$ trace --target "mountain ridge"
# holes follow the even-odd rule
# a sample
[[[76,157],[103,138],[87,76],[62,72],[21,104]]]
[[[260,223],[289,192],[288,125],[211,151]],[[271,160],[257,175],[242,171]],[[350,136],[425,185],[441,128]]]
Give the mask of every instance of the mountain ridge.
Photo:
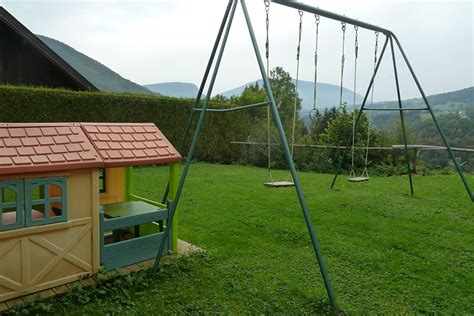
[[[98,61],[78,51],[72,47],[58,40],[42,35],[35,35],[44,43],[69,64],[75,69],[98,89],[105,92],[121,92],[132,93],[153,94],[150,90],[121,76],[117,73]]]
[[[195,84],[186,82],[162,82],[160,83],[146,84],[142,86],[155,93],[158,93],[165,96],[175,97],[182,98],[196,98],[198,92],[198,88]]]
[[[340,88],[339,86],[327,83],[317,82],[317,99],[316,106],[319,110],[340,105]],[[299,79],[298,90],[299,95],[302,100],[302,107],[301,114],[304,115],[310,111],[313,107],[313,91],[314,83],[310,81],[300,80]],[[228,98],[240,95],[247,86],[257,83],[262,86],[263,82],[260,78],[259,80],[249,82],[235,88],[219,93],[217,94]],[[343,87],[343,101],[350,105],[354,104],[353,103],[354,94],[352,90]],[[360,94],[356,94],[356,104],[360,104],[364,98]]]

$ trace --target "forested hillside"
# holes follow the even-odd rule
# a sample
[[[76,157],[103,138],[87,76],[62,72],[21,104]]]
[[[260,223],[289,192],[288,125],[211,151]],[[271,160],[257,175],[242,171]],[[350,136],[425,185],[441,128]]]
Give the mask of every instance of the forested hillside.
[[[133,93],[152,94],[151,91],[129,80],[124,78],[106,66],[69,46],[66,44],[51,38],[40,35],[36,35],[56,53],[101,91],[108,92],[122,92]]]

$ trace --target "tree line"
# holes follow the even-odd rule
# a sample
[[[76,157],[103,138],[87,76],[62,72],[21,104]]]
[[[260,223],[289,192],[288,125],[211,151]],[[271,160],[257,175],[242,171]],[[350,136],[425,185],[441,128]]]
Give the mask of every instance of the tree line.
[[[295,124],[295,143],[301,145],[316,145],[324,147],[295,147],[294,158],[297,169],[327,173],[335,171],[343,151],[340,147],[344,147],[353,129],[353,112],[349,110],[345,104],[319,110],[308,127],[299,114],[301,110],[301,100],[298,96],[295,85],[292,81],[290,74],[279,66],[270,71],[269,79],[286,136],[291,146],[293,124]],[[362,171],[367,164],[372,173],[389,176],[407,173],[404,152],[400,150],[369,150],[367,155],[367,139],[370,147],[390,147],[394,144],[404,144],[398,115],[386,116],[385,129],[369,127],[369,117],[363,112],[354,136],[354,165],[356,173]],[[241,163],[264,167],[267,166],[268,130],[267,110],[260,108],[250,110],[252,120],[246,141],[250,143],[258,143],[262,145],[244,145]],[[439,120],[453,146],[474,146],[474,106],[462,117],[458,114],[440,115]],[[409,143],[441,144],[437,131],[431,119],[419,115],[407,117],[406,131]],[[429,153],[419,153],[416,171],[421,174],[428,174],[441,170],[447,174],[452,167],[445,152]],[[246,87],[240,95],[229,98],[218,95],[213,99],[235,105],[246,105],[267,101],[266,90],[257,82]],[[270,126],[272,168],[288,168],[272,118]],[[458,158],[467,171],[474,170],[474,157],[462,153]],[[352,150],[348,147],[342,168],[347,172],[352,169]],[[295,110],[297,115],[294,122]]]

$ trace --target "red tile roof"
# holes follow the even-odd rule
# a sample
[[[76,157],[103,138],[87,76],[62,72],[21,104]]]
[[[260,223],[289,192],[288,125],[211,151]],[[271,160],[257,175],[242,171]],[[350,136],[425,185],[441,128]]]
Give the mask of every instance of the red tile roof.
[[[0,174],[12,174],[94,168],[162,164],[181,161],[181,157],[175,149],[154,124],[133,124],[125,123],[121,124],[103,123],[49,123],[34,123],[28,124],[16,123],[14,124],[0,124]]]
[[[141,124],[119,123],[82,123],[83,129],[98,152],[103,160],[106,167],[131,166],[157,164],[163,164],[173,162],[177,162],[181,160],[181,156],[161,132],[153,123]]]
[[[0,174],[10,174],[77,169],[99,167],[103,165],[103,161],[94,147],[90,142],[79,124],[2,124],[0,127]]]

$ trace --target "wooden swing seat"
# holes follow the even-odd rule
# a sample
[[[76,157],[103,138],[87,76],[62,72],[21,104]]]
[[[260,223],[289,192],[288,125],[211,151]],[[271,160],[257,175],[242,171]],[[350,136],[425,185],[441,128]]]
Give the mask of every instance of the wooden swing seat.
[[[368,177],[351,177],[347,179],[350,182],[356,183],[369,181],[371,179]]]
[[[286,187],[290,187],[294,186],[294,182],[288,181],[277,181],[273,182],[267,182],[263,184],[267,187],[277,188]]]

